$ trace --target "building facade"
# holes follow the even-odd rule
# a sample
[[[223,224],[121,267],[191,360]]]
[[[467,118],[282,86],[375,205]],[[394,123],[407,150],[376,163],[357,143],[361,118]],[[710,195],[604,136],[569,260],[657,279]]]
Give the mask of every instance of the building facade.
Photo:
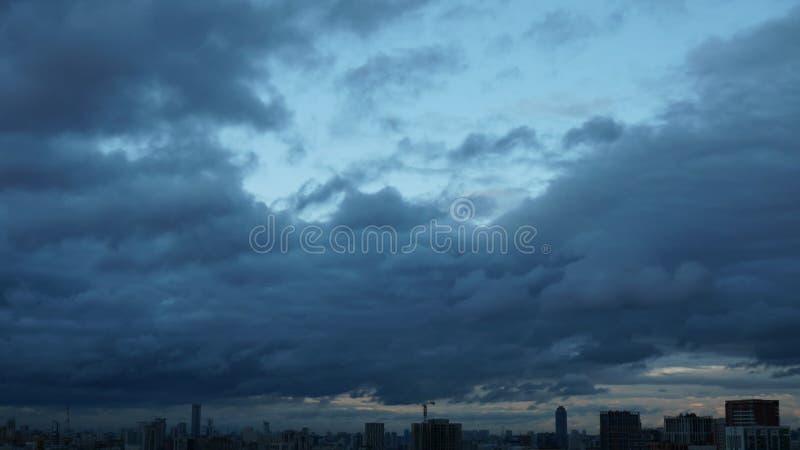
[[[412,450],[462,450],[462,425],[459,423],[451,423],[446,419],[431,419],[424,422],[412,424]]]
[[[366,423],[364,429],[364,447],[370,450],[384,450],[384,423]]]
[[[788,427],[770,426],[726,426],[726,442],[725,446],[726,450],[790,450],[790,436]]]
[[[198,438],[201,433],[201,404],[193,404],[192,407],[191,430],[191,438]]]
[[[745,400],[730,400],[725,402],[726,420],[726,426],[733,426],[742,427],[751,426],[770,426],[775,427],[780,426],[779,404],[779,400],[747,399]]]
[[[559,406],[555,412],[555,427],[558,447],[561,449],[566,449],[568,446],[568,442],[567,411],[563,406]]]
[[[714,445],[715,439],[714,433],[715,429],[715,419],[710,416],[698,416],[692,413],[675,416],[664,416],[664,440],[671,443],[690,445]]]
[[[622,411],[606,411],[600,413],[600,450],[643,450],[644,447],[640,417],[638,412]]]

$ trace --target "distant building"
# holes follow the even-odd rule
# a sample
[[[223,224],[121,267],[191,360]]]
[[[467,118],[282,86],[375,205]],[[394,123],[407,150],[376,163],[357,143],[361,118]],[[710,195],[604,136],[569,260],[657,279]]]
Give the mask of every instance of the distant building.
[[[723,418],[718,418],[714,420],[714,442],[715,450],[725,450],[725,438],[726,420]]]
[[[172,445],[172,450],[189,450],[189,438],[185,435],[179,435],[173,438]]]
[[[196,438],[200,437],[201,431],[201,404],[192,404],[191,431],[191,437]]]
[[[247,443],[251,443],[258,442],[259,436],[255,429],[253,427],[247,426],[242,429],[240,433],[242,442]]]
[[[413,423],[411,432],[412,450],[462,450],[462,425],[459,423],[451,423],[446,419],[431,419],[421,423]]]
[[[726,450],[790,450],[790,436],[788,427],[770,426],[726,426],[726,442],[725,446]]]
[[[0,444],[5,443],[12,443],[15,441],[16,433],[16,426],[14,418],[7,420],[5,426],[0,426]]]
[[[163,418],[158,418],[148,423],[142,423],[140,426],[141,432],[141,450],[163,450],[165,446],[166,428],[166,420]]]
[[[606,411],[600,413],[600,438],[601,450],[643,450],[644,447],[640,417],[638,412],[622,411]]]
[[[641,439],[644,447],[646,447],[651,443],[657,443],[664,442],[663,433],[663,429],[655,428],[642,428]]]
[[[270,443],[270,448],[274,450],[310,450],[312,446],[312,440],[308,430],[304,428],[302,431],[287,430],[281,432],[279,441]]]
[[[384,441],[384,449],[398,449],[400,445],[400,438],[396,432],[386,432],[384,436],[385,436]]]
[[[179,422],[173,429],[173,437],[183,436],[187,436],[188,432],[187,423],[183,422]]]
[[[677,416],[664,416],[664,440],[671,443],[689,445],[714,445],[715,441],[714,430],[715,432],[715,419],[710,416],[698,416],[695,414],[692,413],[688,414],[681,414]]]
[[[567,411],[563,406],[559,406],[555,412],[555,427],[557,440],[557,444],[560,449],[567,449],[568,445],[567,418]]]
[[[558,449],[558,439],[556,433],[550,432],[542,432],[535,435],[536,448],[541,450],[550,449]]]
[[[230,436],[209,436],[198,440],[197,441],[196,450],[238,450],[238,442],[235,442]]]
[[[585,439],[586,435],[581,433],[577,430],[572,430],[569,436],[568,449],[571,450],[586,450]]]
[[[688,450],[689,446],[685,444],[679,444],[670,442],[662,441],[657,441],[653,442],[646,442],[646,450]]]
[[[779,404],[779,400],[747,399],[745,400],[729,400],[725,402],[726,420],[726,426],[735,426],[739,427],[756,426],[770,426],[775,427],[780,426]]]
[[[352,437],[352,449],[356,450],[360,450],[362,448],[363,444],[363,434],[359,432],[355,433]]]
[[[370,450],[384,450],[384,423],[366,423],[364,429],[364,447]]]
[[[128,428],[121,430],[120,437],[122,445],[125,450],[140,450],[141,446],[141,429]]]
[[[212,418],[208,418],[206,427],[205,431],[205,435],[206,437],[210,437],[215,435],[213,420]],[[217,443],[217,444],[222,445],[222,444]]]

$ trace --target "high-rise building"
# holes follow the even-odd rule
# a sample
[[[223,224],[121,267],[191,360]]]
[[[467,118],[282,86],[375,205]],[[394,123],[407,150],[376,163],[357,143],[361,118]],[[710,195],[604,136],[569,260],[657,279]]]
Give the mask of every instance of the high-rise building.
[[[16,427],[14,419],[8,419],[5,426],[0,426],[0,444],[8,443],[13,443],[15,439],[16,435]]]
[[[242,442],[246,444],[257,443],[259,440],[259,435],[253,427],[247,426],[242,429],[240,433],[241,438]]]
[[[201,404],[192,404],[191,431],[191,438],[198,438],[201,433]]]
[[[600,438],[601,450],[642,450],[644,446],[642,438],[642,431],[640,417],[638,412],[622,411],[606,411],[600,413]]]
[[[187,424],[184,422],[179,422],[172,430],[172,437],[185,436],[187,436]]]
[[[163,418],[157,418],[148,424],[147,422],[140,424],[141,434],[141,446],[142,450],[163,450],[166,436],[166,420]]]
[[[770,426],[760,426],[726,426],[726,441],[725,446],[726,450],[790,450],[790,436],[788,427]]]
[[[364,429],[364,441],[363,445],[369,450],[384,450],[384,423],[366,423]]]
[[[430,419],[420,423],[412,423],[412,450],[461,450],[462,446],[462,425],[459,423],[451,423],[446,419]]]
[[[207,423],[205,432],[205,436],[209,437],[214,436],[215,432],[214,428],[213,419],[209,417],[206,421]]]
[[[726,417],[726,426],[752,426],[756,425],[765,426],[780,426],[779,405],[779,400],[748,399],[743,400],[729,400],[725,402]]]
[[[279,448],[286,450],[310,450],[312,442],[308,431],[305,427],[302,431],[287,430],[280,433],[280,443]]]
[[[141,450],[142,443],[142,439],[141,432],[142,430],[141,427],[139,429],[131,428],[122,429],[120,438],[121,438],[123,448],[126,450]]]
[[[717,450],[725,450],[725,443],[726,435],[725,437],[726,421],[724,418],[715,418],[714,421],[714,444]]]
[[[565,450],[568,446],[567,415],[567,411],[563,406],[559,406],[555,412],[555,427],[558,447]]]
[[[180,435],[173,438],[172,444],[172,450],[189,450],[189,438],[185,435]]]
[[[664,440],[671,443],[690,445],[714,445],[715,439],[714,433],[715,427],[714,418],[710,416],[698,416],[692,413],[675,416],[664,416]]]
[[[535,438],[536,448],[541,449],[558,449],[558,439],[556,434],[552,432],[543,432],[535,434]]]

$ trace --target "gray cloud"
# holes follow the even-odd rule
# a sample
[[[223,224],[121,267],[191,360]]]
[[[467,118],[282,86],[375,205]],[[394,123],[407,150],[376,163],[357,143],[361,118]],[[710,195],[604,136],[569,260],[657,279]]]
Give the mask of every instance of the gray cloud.
[[[8,85],[24,90],[28,106],[9,87],[3,92],[0,173],[0,313],[0,364],[16,369],[2,373],[0,394],[6,404],[179,402],[270,394],[303,397],[367,391],[385,403],[408,403],[430,398],[469,399],[476,385],[488,386],[487,395],[474,401],[513,399],[533,401],[603,393],[606,385],[640,382],[654,359],[678,351],[694,350],[751,360],[787,377],[757,381],[787,387],[798,366],[798,289],[800,206],[792,193],[800,192],[798,75],[795,45],[800,12],[726,40],[705,43],[687,60],[687,72],[696,83],[697,100],[670,105],[657,125],[620,125],[605,119],[591,119],[564,139],[590,148],[586,158],[563,164],[564,174],[543,193],[497,220],[508,228],[533,223],[555,251],[552,255],[437,254],[426,246],[409,255],[308,255],[295,249],[287,254],[253,254],[246,240],[251,226],[262,223],[269,210],[241,188],[246,165],[202,130],[212,120],[270,129],[281,126],[268,112],[277,99],[262,103],[240,81],[255,75],[252,56],[314,45],[306,38],[244,33],[263,12],[246,8],[240,13],[200,7],[185,33],[210,45],[197,47],[169,34],[158,38],[176,43],[152,50],[153,66],[142,64],[144,44],[123,35],[134,26],[175,25],[179,7],[144,4],[122,10],[58,7],[78,25],[74,31],[44,11],[42,37],[21,28],[34,7],[17,3],[2,10],[3,29],[20,49],[40,51],[40,62],[9,48]],[[392,188],[369,193],[359,191],[357,175],[345,174],[297,193],[293,208],[278,215],[279,224],[305,224],[296,216],[309,206],[343,197],[331,220],[318,226],[388,224],[403,230],[434,218],[447,221],[447,210],[435,202],[411,201]],[[426,76],[409,61],[441,63],[437,50],[417,61],[414,50],[384,65],[371,60],[350,74],[356,87],[404,86]],[[453,158],[503,157],[539,146],[534,130],[522,126],[500,136],[472,134],[454,151]],[[140,155],[100,151],[97,133],[155,137]],[[130,94],[153,86],[172,92],[166,102],[144,103]],[[52,67],[74,70],[55,94]],[[44,49],[44,38],[61,37],[61,53]],[[228,62],[217,74],[190,72]],[[86,28],[114,39],[89,41]],[[87,59],[86,67],[70,66],[68,57]],[[231,17],[224,27],[203,15]],[[130,51],[130,60],[115,55]]]
[[[499,155],[504,155],[516,149],[530,150],[540,148],[541,144],[538,139],[535,130],[526,126],[520,126],[510,130],[504,135],[497,137],[479,133],[474,133],[466,137],[464,141],[456,148],[449,152],[449,157],[454,160],[467,160],[484,156]]]
[[[623,125],[608,117],[594,117],[584,122],[580,127],[570,129],[564,136],[561,143],[567,148],[573,147],[579,144],[599,144],[612,142],[620,138],[624,129]]]
[[[16,4],[5,9],[1,17],[3,34],[0,50],[7,58],[0,80],[1,123],[2,131],[56,132],[69,131],[124,132],[180,120],[211,120],[232,123],[242,122],[264,129],[283,127],[291,116],[279,93],[273,91],[271,99],[262,100],[247,86],[250,82],[269,79],[258,67],[255,59],[269,52],[310,50],[310,42],[293,27],[291,18],[298,13],[285,5],[259,6],[250,2],[241,2],[235,7],[218,7],[210,4],[143,2],[132,5],[96,5],[56,2],[51,4]]]
[[[351,30],[363,35],[373,32],[381,26],[400,17],[412,14],[431,2],[427,0],[386,0],[377,5],[357,0],[335,0],[326,14],[327,21],[343,28]]]
[[[413,96],[435,85],[440,75],[455,72],[463,65],[463,58],[459,50],[451,47],[439,46],[427,47],[399,50],[388,53],[383,53],[370,57],[360,66],[350,69],[343,75],[341,83],[349,92],[351,96],[371,106],[377,96]]]
[[[621,9],[616,10],[601,20],[596,20],[584,14],[564,9],[559,9],[546,13],[542,19],[533,23],[528,29],[525,36],[536,40],[539,44],[550,47],[558,47],[583,41],[602,34],[615,32],[624,24],[625,16],[625,11]]]
[[[532,24],[526,34],[531,37],[533,37],[543,44],[556,46],[579,40],[586,39],[597,32],[597,25],[588,17],[565,10],[555,10],[547,13],[543,19]]]

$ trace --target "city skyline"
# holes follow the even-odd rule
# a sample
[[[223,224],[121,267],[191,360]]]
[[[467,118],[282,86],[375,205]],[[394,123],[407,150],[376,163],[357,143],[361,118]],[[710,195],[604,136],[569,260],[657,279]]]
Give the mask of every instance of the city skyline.
[[[164,414],[164,410],[154,412],[156,418],[163,418],[173,425],[182,424],[187,427],[187,436],[192,437],[203,435],[208,419],[212,419],[217,429],[224,429],[228,432],[235,432],[244,427],[255,427],[260,424],[263,429],[265,423],[272,427],[289,430],[307,428],[316,432],[339,431],[356,432],[366,426],[376,424],[385,427],[385,432],[400,432],[408,429],[408,424],[422,419],[421,405],[412,405],[419,410],[414,414],[403,414],[391,419],[372,413],[365,413],[366,421],[352,423],[344,428],[308,427],[309,423],[298,418],[298,422],[287,423],[279,414],[246,420],[239,422],[227,422],[223,410],[212,409],[207,417],[198,415],[199,425],[195,436],[193,425],[196,411],[207,411],[199,402],[188,405],[176,405],[172,415]],[[641,420],[642,428],[663,428],[665,420],[690,415],[724,420],[737,414],[728,410],[730,405],[753,401],[753,398],[727,399],[726,401],[712,412],[706,413],[689,408],[678,410],[655,419],[651,416],[648,421]],[[469,426],[464,429],[487,429],[494,433],[500,434],[513,428],[502,423],[496,427],[479,425],[493,422],[486,421],[487,417],[483,416],[485,422],[478,422],[475,416],[455,417],[437,414],[435,409],[431,408],[426,419],[447,418]],[[514,431],[544,433],[552,433],[557,440],[558,433],[558,419],[551,416],[549,425],[544,421],[537,421],[542,425],[518,428]],[[61,416],[39,417],[26,425],[37,424],[44,429],[68,415],[73,418],[75,411],[65,407]],[[600,423],[596,422],[595,427],[566,427],[567,437],[574,431],[588,432],[598,434],[600,430]],[[639,415],[643,415],[637,408],[607,407],[596,410],[593,417],[597,421],[597,415],[607,411],[631,411]],[[113,425],[107,425],[96,429],[108,431],[117,429],[132,421],[124,419],[118,419]],[[773,425],[800,429],[800,422],[788,423],[785,419],[777,422],[763,422]],[[758,402],[770,402],[775,404],[775,411],[779,411],[779,400],[754,399]],[[571,423],[572,418],[562,404],[553,411],[557,414],[559,410],[564,409],[567,416],[567,423]],[[183,418],[178,412],[188,406],[192,407],[190,413]],[[132,422],[146,421],[151,418],[141,416]],[[85,429],[94,429],[91,423],[85,423]],[[17,417],[8,417],[21,424]],[[533,421],[525,424],[530,426]],[[369,417],[375,418],[370,422]]]
[[[599,433],[593,434],[583,430],[566,431],[568,413],[562,405],[555,409],[553,431],[524,431],[504,429],[499,433],[486,429],[464,429],[462,423],[445,418],[430,418],[428,409],[434,402],[421,403],[422,417],[400,432],[387,430],[384,422],[365,422],[362,430],[354,433],[328,430],[321,433],[307,427],[273,431],[270,421],[262,421],[260,430],[248,425],[234,431],[219,429],[211,418],[205,419],[206,426],[199,430],[197,425],[201,417],[202,404],[191,404],[191,430],[184,421],[171,425],[165,417],[137,421],[135,426],[121,426],[114,432],[85,429],[73,429],[70,424],[70,411],[67,407],[65,424],[52,420],[50,430],[35,429],[12,418],[0,425],[0,448],[126,450],[391,450],[733,450],[790,450],[800,447],[800,427],[793,429],[781,423],[779,399],[736,399],[725,401],[725,416],[721,418],[687,413],[663,417],[663,427],[644,427],[638,411],[613,409],[598,412]]]

